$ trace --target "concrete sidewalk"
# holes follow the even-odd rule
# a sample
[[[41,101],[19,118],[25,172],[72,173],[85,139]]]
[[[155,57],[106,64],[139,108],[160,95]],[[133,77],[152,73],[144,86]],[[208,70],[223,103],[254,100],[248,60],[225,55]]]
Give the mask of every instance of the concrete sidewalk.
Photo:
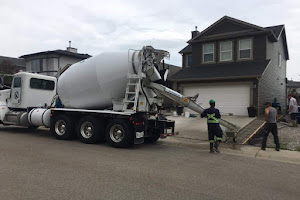
[[[175,120],[175,131],[179,131],[179,136],[174,136],[159,140],[158,144],[175,146],[179,146],[200,149],[209,152],[209,145],[207,135],[207,125],[205,119],[195,118],[186,118],[181,116],[177,117],[166,117],[171,120]],[[261,150],[260,147],[256,147],[247,145],[239,145],[232,143],[227,144],[223,143],[220,146],[221,153],[226,154],[231,154],[243,156],[273,160],[284,162],[290,162],[300,164],[300,152],[296,151],[292,151],[286,150],[275,151],[275,149],[267,148],[266,151]],[[243,127],[250,123],[254,118],[243,117],[237,116],[227,116],[222,118],[241,127]]]
[[[208,141],[207,128],[207,122],[205,118],[200,118],[199,114],[197,117],[193,118],[190,117],[188,118],[181,116],[173,117],[175,116],[168,116],[167,118],[170,120],[174,120],[175,122],[175,131],[180,133],[179,134],[178,136],[175,136],[181,138],[196,139],[202,141]],[[247,125],[255,119],[256,118],[251,118],[243,116],[222,116],[222,120],[223,119],[241,128],[245,127]],[[221,127],[225,134],[225,127]]]

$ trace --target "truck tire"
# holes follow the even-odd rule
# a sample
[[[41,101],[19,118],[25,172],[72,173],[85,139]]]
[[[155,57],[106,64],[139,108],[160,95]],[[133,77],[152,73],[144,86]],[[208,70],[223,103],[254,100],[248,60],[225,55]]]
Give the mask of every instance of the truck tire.
[[[108,143],[110,145],[117,148],[121,148],[128,147],[132,145],[133,145],[134,136],[133,135],[133,131],[132,129],[126,121],[122,120],[115,119],[115,120],[110,121],[106,128],[105,134],[106,140]]]
[[[67,115],[59,115],[58,116],[57,115],[51,123],[50,130],[50,132],[57,138],[55,139],[64,140],[68,140],[73,139],[75,135],[74,132],[74,124]]]
[[[89,144],[93,144],[98,142],[100,141],[104,141],[104,132],[105,132],[103,123],[95,118],[91,116],[84,116],[79,122],[77,128],[77,136],[81,142]]]

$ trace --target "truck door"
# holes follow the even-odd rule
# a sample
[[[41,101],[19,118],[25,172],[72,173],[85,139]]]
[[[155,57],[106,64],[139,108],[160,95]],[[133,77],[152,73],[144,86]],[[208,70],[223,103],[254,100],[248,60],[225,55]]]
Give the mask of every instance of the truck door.
[[[15,104],[20,104],[21,102],[21,92],[22,78],[20,77],[14,77],[12,86],[11,91],[11,95],[12,103]]]

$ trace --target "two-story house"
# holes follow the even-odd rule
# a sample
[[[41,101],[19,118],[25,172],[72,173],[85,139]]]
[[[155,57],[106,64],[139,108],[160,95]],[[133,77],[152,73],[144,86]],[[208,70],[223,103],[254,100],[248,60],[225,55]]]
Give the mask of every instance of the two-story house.
[[[26,63],[26,71],[30,72],[34,72],[46,75],[54,76],[57,74],[58,70],[63,68],[67,66],[88,58],[91,57],[90,55],[77,53],[77,49],[70,46],[66,48],[68,49],[66,50],[59,50],[47,51],[30,54],[24,55],[19,58],[21,58],[25,59]]]
[[[223,114],[244,115],[248,115],[247,107],[251,106],[255,106],[261,115],[264,111],[263,103],[267,101],[274,102],[274,100],[280,103],[282,110],[285,111],[286,99],[286,63],[289,58],[285,29],[284,25],[273,26],[269,27],[262,27],[242,21],[226,16],[225,16],[201,32],[192,31],[192,38],[188,41],[188,45],[180,51],[183,59],[181,70],[171,77],[171,81],[175,82],[176,88],[186,96],[193,96],[197,93],[200,93],[197,101],[204,107],[209,107],[208,103],[209,99],[216,99],[216,105]]]

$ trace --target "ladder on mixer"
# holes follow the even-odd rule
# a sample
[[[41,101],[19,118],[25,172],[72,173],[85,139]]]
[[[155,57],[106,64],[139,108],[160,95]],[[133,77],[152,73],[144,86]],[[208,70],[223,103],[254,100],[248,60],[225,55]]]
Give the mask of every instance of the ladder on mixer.
[[[134,111],[136,111],[138,100],[140,88],[140,85],[142,77],[140,75],[132,74],[128,74],[128,82],[126,88],[125,99],[124,97],[123,111],[129,110]],[[132,106],[130,109],[129,106]]]

